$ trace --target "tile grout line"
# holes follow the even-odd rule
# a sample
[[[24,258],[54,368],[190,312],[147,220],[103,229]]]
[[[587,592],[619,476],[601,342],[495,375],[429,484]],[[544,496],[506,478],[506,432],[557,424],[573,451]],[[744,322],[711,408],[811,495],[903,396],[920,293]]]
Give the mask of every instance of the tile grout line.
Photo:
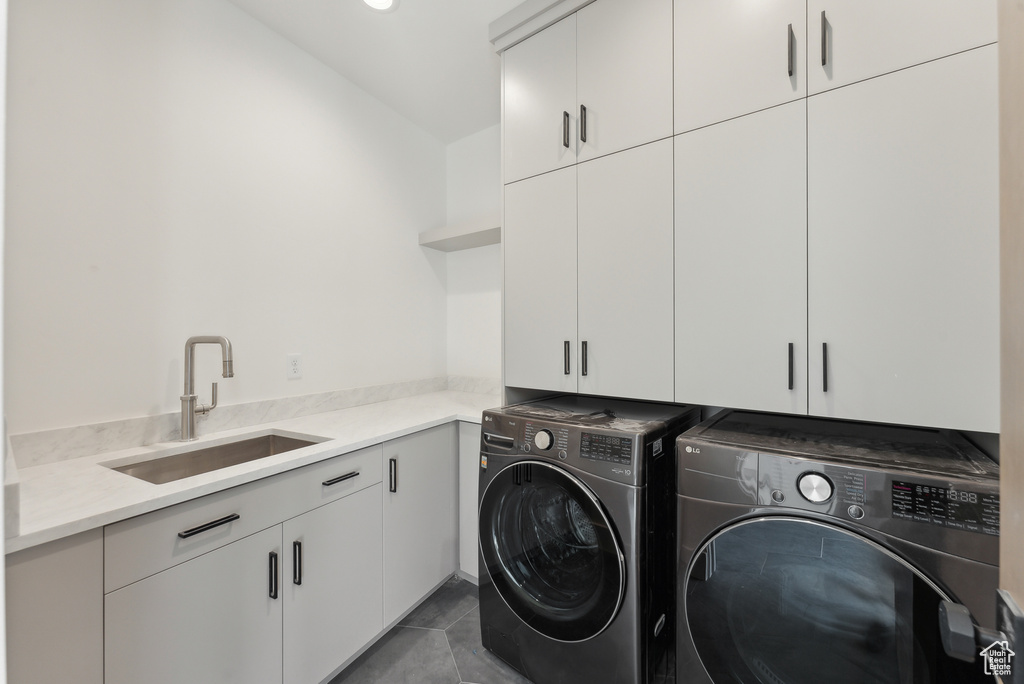
[[[456,659],[449,639],[446,630],[444,634],[445,641],[448,648],[450,657],[452,662],[455,667],[458,681],[461,684],[462,680],[461,673]]]

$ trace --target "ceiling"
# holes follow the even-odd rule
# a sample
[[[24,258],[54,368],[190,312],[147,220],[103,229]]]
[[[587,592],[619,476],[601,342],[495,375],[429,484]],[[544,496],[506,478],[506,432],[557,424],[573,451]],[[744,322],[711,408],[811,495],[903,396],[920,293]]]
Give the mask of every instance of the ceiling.
[[[500,91],[500,60],[488,39],[488,24],[519,4],[523,0],[400,0],[397,10],[386,13],[372,11],[360,0],[229,0],[243,10],[445,143],[449,143],[499,123]]]

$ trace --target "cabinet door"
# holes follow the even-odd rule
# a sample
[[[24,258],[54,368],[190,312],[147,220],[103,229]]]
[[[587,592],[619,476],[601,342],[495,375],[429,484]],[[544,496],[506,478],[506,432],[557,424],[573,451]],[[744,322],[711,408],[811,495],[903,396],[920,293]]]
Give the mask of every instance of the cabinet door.
[[[504,182],[508,183],[576,163],[576,16],[572,15],[503,52],[503,130]]]
[[[457,447],[454,425],[448,424],[384,443],[384,455],[389,487],[384,492],[384,553],[385,625],[390,625],[457,569],[457,506],[455,500],[455,488]]]
[[[577,214],[576,181],[577,168],[574,166],[505,186],[504,263],[504,384],[509,386],[571,392],[576,392],[576,360]]]
[[[283,523],[286,558],[282,592],[285,600],[284,621],[284,684],[305,684],[322,681],[339,666],[380,633],[383,628],[383,575],[382,570],[383,534],[381,500],[383,486],[379,483]]]
[[[274,580],[270,553],[278,553],[276,570],[280,571],[281,526],[275,526],[105,595],[104,651],[106,684],[180,684],[184,682],[208,682],[250,684],[281,683],[282,601],[269,596]],[[282,578],[278,576],[278,597]]]
[[[807,0],[808,56],[807,61],[809,93],[813,94],[994,42],[997,38],[997,0]]]
[[[672,0],[600,0],[584,7],[577,14],[577,90],[579,125],[579,161],[586,160],[671,136],[673,128],[672,29]]]
[[[997,47],[988,46],[813,97],[808,99],[809,269],[810,412],[815,415],[992,432],[999,431]],[[827,344],[828,364],[824,364],[822,344]]]
[[[748,0],[675,0],[675,132],[680,133],[804,97],[806,93],[806,0],[771,0],[753,3]]]
[[[684,134],[676,138],[675,286],[676,290],[675,398],[677,402],[791,413],[806,413],[806,147],[805,102],[791,103]]]
[[[668,139],[578,165],[579,235],[579,329],[581,353],[579,387],[580,393],[668,401],[673,399],[672,251],[673,177],[672,139]]]

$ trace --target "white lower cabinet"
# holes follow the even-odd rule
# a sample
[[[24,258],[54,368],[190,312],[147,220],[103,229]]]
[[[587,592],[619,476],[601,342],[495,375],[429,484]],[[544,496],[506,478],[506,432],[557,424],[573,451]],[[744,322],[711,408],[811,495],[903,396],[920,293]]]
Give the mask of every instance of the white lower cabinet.
[[[283,526],[287,571],[282,579],[284,610],[284,684],[309,684],[321,681],[373,639],[383,628],[382,522],[380,508],[382,485],[378,484],[285,522]]]
[[[385,627],[396,621],[434,588],[455,572],[458,566],[458,528],[455,484],[456,480],[457,434],[455,424],[447,424],[387,442],[384,446],[385,478],[388,486],[384,493],[384,579],[386,589],[384,619]]]
[[[384,597],[381,449],[379,445],[108,526],[104,531],[107,586],[103,600],[104,676],[105,684],[178,684],[196,682],[216,684],[318,684],[382,633]],[[270,509],[275,517],[268,527],[256,512]],[[237,532],[257,523],[265,528],[238,538]]]
[[[104,655],[106,684],[181,684],[185,682],[208,682],[250,684],[281,682],[282,601],[273,597],[275,573],[280,587],[281,527],[275,526],[105,595]]]

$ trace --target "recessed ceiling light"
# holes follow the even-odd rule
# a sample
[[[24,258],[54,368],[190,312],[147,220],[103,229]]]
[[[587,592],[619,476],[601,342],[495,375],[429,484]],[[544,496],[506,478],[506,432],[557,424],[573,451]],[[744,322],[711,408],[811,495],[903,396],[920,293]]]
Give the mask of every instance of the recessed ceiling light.
[[[398,8],[399,0],[363,0],[365,4],[375,11],[382,12],[391,12]]]

